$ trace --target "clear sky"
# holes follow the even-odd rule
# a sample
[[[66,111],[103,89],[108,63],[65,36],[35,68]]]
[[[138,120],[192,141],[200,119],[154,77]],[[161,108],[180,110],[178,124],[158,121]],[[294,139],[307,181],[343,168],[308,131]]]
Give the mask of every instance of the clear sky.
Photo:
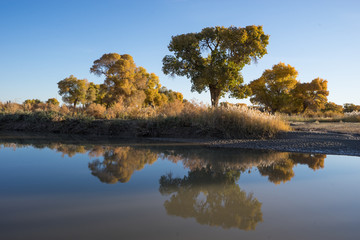
[[[274,0],[223,0],[219,1],[207,0],[158,0],[148,1],[126,0],[110,1],[52,0],[40,1],[0,0],[0,102],[9,100],[20,102],[30,98],[37,98],[44,101],[52,97],[60,98],[56,83],[72,74],[79,78],[85,78],[100,84],[104,80],[89,73],[92,62],[106,53],[114,52],[132,55],[136,64],[159,76],[161,84],[171,89],[182,92],[187,99],[196,99],[209,103],[209,91],[199,94],[190,92],[191,85],[188,79],[179,77],[171,78],[162,73],[162,58],[169,53],[167,47],[173,35],[201,31],[203,27],[262,25],[265,33],[270,35],[268,53],[258,63],[245,67],[242,72],[246,83],[261,76],[262,72],[280,61],[293,66],[298,70],[300,82],[308,82],[317,77],[328,79],[329,100],[339,104],[348,102],[360,104],[360,78],[358,73],[360,66],[360,0],[354,0]],[[247,99],[234,102],[248,103]]]

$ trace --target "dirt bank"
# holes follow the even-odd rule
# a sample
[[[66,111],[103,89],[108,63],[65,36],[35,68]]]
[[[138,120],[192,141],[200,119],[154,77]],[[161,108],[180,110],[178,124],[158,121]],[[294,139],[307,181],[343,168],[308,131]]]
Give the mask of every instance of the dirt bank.
[[[297,124],[293,124],[294,131],[286,132],[279,134],[276,138],[270,139],[242,139],[220,140],[208,140],[204,139],[200,141],[197,139],[163,139],[161,140],[174,141],[180,141],[185,142],[200,143],[209,147],[231,148],[248,149],[271,150],[285,152],[316,153],[342,155],[360,156],[360,123],[301,123]]]

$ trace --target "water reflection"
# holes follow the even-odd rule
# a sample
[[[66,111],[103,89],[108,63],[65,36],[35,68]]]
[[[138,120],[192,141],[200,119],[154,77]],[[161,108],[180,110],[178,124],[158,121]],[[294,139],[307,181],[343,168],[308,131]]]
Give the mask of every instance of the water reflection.
[[[209,167],[189,171],[189,175],[182,178],[173,178],[171,174],[160,177],[160,186],[159,190],[162,195],[170,195],[170,198],[164,202],[164,206],[168,214],[185,218],[195,218],[198,223],[213,226],[219,226],[226,229],[231,228],[236,228],[244,230],[255,230],[256,224],[262,221],[261,203],[251,194],[242,191],[236,183],[240,176],[239,171],[216,172]]]
[[[288,153],[286,158],[277,161],[269,165],[265,166],[259,166],[258,169],[262,176],[268,176],[268,180],[273,183],[278,184],[282,182],[284,183],[291,180],[295,176],[293,169],[297,164],[301,164],[308,165],[308,167],[314,170],[314,171],[324,167],[324,161],[327,155],[321,154],[294,154]]]
[[[143,239],[147,237],[157,239],[190,239],[194,236],[202,236],[208,239],[268,239],[288,239],[294,237],[298,239],[309,239],[316,234],[319,239],[350,239],[358,233],[358,217],[354,211],[359,198],[357,188],[359,163],[357,158],[351,161],[346,158],[331,156],[326,160],[327,168],[323,171],[326,155],[318,154],[303,154],[215,149],[211,149],[203,147],[152,143],[134,143],[110,141],[94,144],[93,139],[87,141],[42,139],[38,141],[22,139],[5,141],[0,137],[0,148],[12,148],[0,151],[2,184],[0,188],[2,195],[0,212],[3,212],[1,234],[8,234],[2,239],[16,239],[12,235],[25,236],[36,239],[50,239],[54,232],[64,233],[59,238],[67,238],[65,228],[81,238],[96,239],[106,235],[108,239]],[[10,150],[27,147],[15,153]],[[141,231],[137,230],[139,225],[144,226]],[[31,235],[36,227],[37,235]]]
[[[113,148],[105,147],[107,148],[96,149],[96,151],[92,150],[88,153],[93,156],[95,152],[97,156],[101,150],[103,153],[103,161],[97,159],[88,164],[90,170],[93,175],[99,178],[101,182],[108,183],[112,184],[118,182],[124,183],[129,181],[131,177],[135,170],[139,170],[143,169],[146,164],[152,164],[158,159],[158,155],[148,149],[136,149],[129,147],[111,147]]]
[[[87,154],[91,159],[96,158],[88,164],[91,174],[99,178],[101,182],[113,184],[118,182],[125,183],[129,181],[133,173],[142,169],[148,164],[151,165],[158,159],[164,159],[176,163],[180,162],[191,171],[194,171],[205,168],[212,171],[221,172],[237,171],[239,174],[246,171],[251,171],[256,168],[262,176],[267,177],[270,182],[277,184],[289,181],[294,177],[294,173],[293,168],[299,164],[307,166],[315,171],[324,167],[325,154],[307,154],[252,151],[228,150],[224,151],[216,149],[212,149],[201,147],[168,146],[164,145],[150,145],[142,144],[134,146],[122,145],[66,144],[56,142],[52,143],[42,141],[34,143],[21,143],[14,143],[4,142],[0,143],[0,147],[9,147],[14,149],[29,146],[36,148],[49,148],[61,153],[64,156],[72,157],[77,154]]]
[[[238,184],[241,174],[257,169],[261,175],[267,177],[270,182],[277,184],[291,180],[295,175],[293,169],[298,164],[306,165],[314,171],[324,167],[324,160],[327,155],[317,154],[302,154],[271,152],[229,150],[224,151],[200,147],[169,146],[159,145],[144,145],[127,146],[62,144],[58,143],[38,143],[30,145],[36,148],[49,148],[62,153],[62,156],[72,157],[76,154],[87,154],[91,159],[97,158],[89,162],[88,167],[93,175],[97,177],[101,182],[112,184],[119,182],[124,183],[128,182],[135,171],[143,169],[147,164],[151,165],[158,159],[168,160],[174,163],[182,163],[185,168],[189,169],[188,175],[181,178],[176,178],[169,174],[161,176],[159,182],[159,192],[164,196],[168,196],[164,203],[167,214],[184,218],[194,218],[198,223],[213,226],[219,226],[225,229],[234,228],[245,230],[254,230],[257,224],[262,221],[261,204],[252,194],[248,194],[240,188]],[[3,143],[4,147],[20,148],[29,144],[15,144]]]

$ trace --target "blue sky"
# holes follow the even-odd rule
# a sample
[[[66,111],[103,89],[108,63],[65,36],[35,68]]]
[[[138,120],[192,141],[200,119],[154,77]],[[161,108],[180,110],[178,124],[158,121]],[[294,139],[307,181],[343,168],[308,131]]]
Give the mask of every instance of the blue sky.
[[[262,72],[281,61],[297,68],[300,82],[308,82],[317,77],[327,79],[330,93],[329,100],[341,104],[348,102],[360,104],[360,78],[358,72],[360,65],[360,1],[354,0],[271,1],[253,0],[223,0],[219,1],[205,0],[105,1],[56,0],[50,1],[40,1],[0,0],[0,102],[9,100],[20,102],[30,98],[36,98],[43,100],[53,97],[61,99],[57,92],[57,82],[72,74],[79,78],[85,78],[100,84],[104,80],[88,73],[92,63],[103,54],[113,52],[132,55],[136,64],[158,75],[162,84],[171,89],[182,92],[187,99],[195,99],[209,103],[209,92],[199,94],[190,92],[191,85],[188,79],[179,77],[171,78],[162,73],[162,58],[169,53],[167,47],[172,36],[184,33],[201,31],[203,27],[232,25],[242,27],[249,25],[263,25],[264,32],[270,35],[268,53],[258,63],[245,67],[242,72],[246,83],[261,76]],[[232,100],[232,102],[248,103],[248,100]],[[230,101],[226,98],[222,101]]]

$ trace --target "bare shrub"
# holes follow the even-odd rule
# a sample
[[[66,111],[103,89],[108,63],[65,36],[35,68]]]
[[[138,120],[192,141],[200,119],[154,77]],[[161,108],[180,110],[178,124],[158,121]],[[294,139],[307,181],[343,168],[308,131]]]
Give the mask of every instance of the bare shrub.
[[[158,114],[168,117],[176,116],[177,115],[181,113],[184,108],[184,104],[180,101],[176,99],[174,101],[170,102],[167,103],[158,108]]]
[[[55,105],[50,103],[47,103],[46,106],[46,110],[49,111],[58,112],[60,111],[60,107],[59,105]]]
[[[105,117],[106,108],[102,105],[94,103],[92,103],[85,109],[85,113],[89,116],[92,116],[96,118],[100,119]]]
[[[345,114],[343,120],[345,122],[360,122],[360,112],[358,111],[352,111],[354,112],[346,113]]]
[[[5,102],[3,109],[4,107],[4,111],[8,113],[12,113],[21,112],[23,108],[22,107],[20,104],[11,102],[7,102],[6,104]]]
[[[59,112],[64,115],[68,115],[70,113],[70,109],[64,104],[60,107]]]
[[[122,117],[124,110],[123,102],[121,101],[114,104],[114,105],[107,109],[105,114],[105,118],[109,119],[120,118]]]

